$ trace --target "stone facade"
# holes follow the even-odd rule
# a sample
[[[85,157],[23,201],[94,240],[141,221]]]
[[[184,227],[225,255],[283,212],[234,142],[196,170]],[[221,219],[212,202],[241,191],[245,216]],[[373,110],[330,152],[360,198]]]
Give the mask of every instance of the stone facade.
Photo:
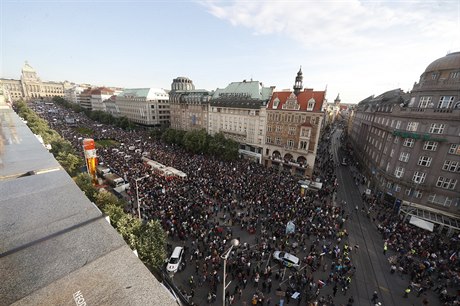
[[[119,111],[119,115],[123,116],[136,123],[148,126],[170,126],[170,120],[169,95],[164,89],[146,88],[138,88],[134,89],[126,89],[115,97],[115,104]]]
[[[430,64],[420,78],[420,82],[415,84],[411,93],[406,93],[398,89],[387,92],[377,97],[370,97],[360,102],[353,113],[352,126],[349,132],[356,156],[361,160],[368,177],[372,177],[370,186],[382,192],[384,197],[390,204],[406,202],[460,215],[459,187],[460,159],[460,52],[447,55]]]
[[[25,100],[40,98],[52,98],[56,96],[63,97],[66,89],[71,88],[71,84],[67,82],[50,82],[42,81],[38,76],[36,71],[26,62],[22,68],[20,80],[6,79],[0,79],[0,86],[2,86],[6,96],[7,96],[8,100],[14,101],[22,99],[27,99]]]
[[[200,89],[196,90],[191,80],[185,77],[179,77],[174,79],[169,94],[170,110],[171,128],[184,131],[199,130],[203,129],[207,130],[208,122],[208,111],[209,101],[211,97],[211,93],[209,91]]]
[[[266,133],[263,158],[265,166],[273,166],[301,176],[311,177],[314,167],[316,157],[316,153],[324,118],[325,98],[326,91],[313,91],[313,89],[306,89],[302,90],[302,72],[299,70],[294,87],[294,91],[275,91],[266,109],[267,114]]]
[[[64,95],[64,99],[69,102],[77,104],[78,102],[78,97],[83,91],[89,87],[89,86],[74,85],[69,88],[65,90]]]
[[[266,123],[266,112],[265,108],[272,94],[274,87],[264,87],[262,83],[258,81],[248,81],[244,80],[243,82],[233,82],[223,89],[216,89],[210,101],[209,110],[209,116],[208,133],[211,135],[221,132],[228,138],[232,139],[240,143],[240,154],[259,163],[262,163],[262,154],[264,139],[264,131]]]
[[[106,112],[107,111],[105,101],[111,97],[115,93],[114,90],[108,88],[102,87],[91,90],[91,99],[90,97],[91,109],[94,111],[102,111]]]

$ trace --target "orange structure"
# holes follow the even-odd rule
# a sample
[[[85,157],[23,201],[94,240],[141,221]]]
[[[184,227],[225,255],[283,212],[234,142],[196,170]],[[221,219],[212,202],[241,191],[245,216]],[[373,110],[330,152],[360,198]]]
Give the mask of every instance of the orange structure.
[[[95,144],[94,140],[89,138],[85,138],[84,140],[83,138],[83,147],[85,160],[88,174],[92,177],[93,183],[93,184],[97,184],[97,178],[96,173],[98,162],[96,152]]]

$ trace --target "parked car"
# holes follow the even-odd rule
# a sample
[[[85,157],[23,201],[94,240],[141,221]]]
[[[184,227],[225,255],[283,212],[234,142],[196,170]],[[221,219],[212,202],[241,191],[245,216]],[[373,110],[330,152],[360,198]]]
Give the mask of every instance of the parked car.
[[[180,270],[180,267],[181,263],[184,253],[184,248],[179,246],[173,250],[172,254],[169,259],[167,265],[166,270],[170,273],[175,273]]]
[[[280,251],[275,251],[273,254],[273,258],[278,261],[285,266],[291,268],[299,269],[300,267],[300,259],[292,254]]]

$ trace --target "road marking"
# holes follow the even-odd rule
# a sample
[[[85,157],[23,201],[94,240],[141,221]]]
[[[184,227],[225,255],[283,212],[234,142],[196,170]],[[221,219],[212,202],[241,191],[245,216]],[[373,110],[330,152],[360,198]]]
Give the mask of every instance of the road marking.
[[[381,286],[379,286],[380,289],[384,291],[389,292],[389,289],[385,287]]]

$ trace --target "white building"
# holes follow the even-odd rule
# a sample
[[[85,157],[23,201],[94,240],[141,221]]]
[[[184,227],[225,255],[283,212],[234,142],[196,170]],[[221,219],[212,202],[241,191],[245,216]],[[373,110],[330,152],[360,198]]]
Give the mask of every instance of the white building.
[[[136,123],[149,126],[169,126],[170,120],[169,97],[168,93],[164,89],[150,88],[136,88],[134,89],[126,89],[117,96],[116,95],[115,103],[119,111],[120,115],[126,117],[130,120]]]
[[[209,112],[208,134],[212,135],[221,132],[228,138],[230,138],[240,143],[240,154],[253,159],[260,163],[262,160],[262,151],[265,137],[264,134],[266,122],[266,106],[272,94],[274,87],[264,87],[262,83],[258,81],[248,81],[244,80],[243,82],[233,82],[223,89],[216,89],[210,101]]]
[[[106,111],[106,106],[104,102],[104,101],[108,99],[114,94],[114,90],[108,88],[103,87],[99,88],[98,88],[91,91],[90,104],[91,102],[91,109],[94,111]]]
[[[77,104],[78,102],[78,95],[80,95],[87,87],[79,85],[73,85],[73,86],[65,90],[64,95],[64,99],[69,102]]]

